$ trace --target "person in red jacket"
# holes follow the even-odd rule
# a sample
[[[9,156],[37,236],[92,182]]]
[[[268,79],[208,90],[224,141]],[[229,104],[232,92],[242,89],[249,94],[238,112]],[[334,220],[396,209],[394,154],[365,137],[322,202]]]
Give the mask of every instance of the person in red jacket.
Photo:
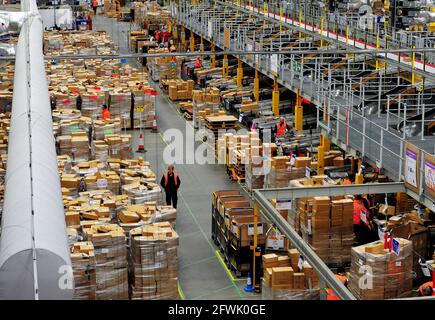
[[[103,120],[110,119],[111,115],[109,110],[107,106],[107,104],[106,106],[104,103],[103,108],[101,112],[101,119]]]
[[[180,178],[178,176],[174,171],[174,166],[169,164],[167,173],[164,174],[162,178],[160,183],[166,194],[166,204],[170,206],[172,201],[172,205],[176,210],[177,206],[177,203],[178,197],[177,193],[179,188],[181,184]]]

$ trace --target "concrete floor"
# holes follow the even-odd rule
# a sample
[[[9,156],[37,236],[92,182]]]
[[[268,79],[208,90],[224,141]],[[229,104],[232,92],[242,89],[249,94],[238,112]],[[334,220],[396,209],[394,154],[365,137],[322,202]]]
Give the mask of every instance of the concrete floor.
[[[214,191],[226,189],[238,189],[239,185],[230,181],[223,165],[175,164],[175,171],[179,174],[181,181],[176,230],[180,236],[179,261],[179,291],[182,299],[258,299],[259,296],[244,292],[243,288],[246,283],[246,279],[239,279],[227,269],[211,239],[211,195]],[[179,129],[185,137],[186,127],[186,122],[179,113],[175,104],[169,101],[166,95],[159,90],[156,102],[158,133],[154,133],[147,130],[144,131],[144,137],[146,153],[138,156],[142,156],[151,163],[152,168],[160,178],[166,170],[167,165],[163,160],[163,152],[168,143],[163,138],[165,130],[172,129]],[[112,36],[117,50],[121,53],[128,53],[128,35],[130,28],[130,24],[121,22],[98,15],[93,23],[94,30],[105,30]],[[134,146],[137,146],[139,131],[132,131]],[[130,64],[137,66],[137,61],[129,61]],[[157,84],[153,83],[154,88],[158,88]]]

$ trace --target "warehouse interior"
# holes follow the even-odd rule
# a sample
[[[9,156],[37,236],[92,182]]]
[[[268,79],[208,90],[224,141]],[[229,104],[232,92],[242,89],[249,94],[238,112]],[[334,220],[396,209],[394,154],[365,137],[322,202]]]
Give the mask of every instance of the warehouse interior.
[[[147,300],[433,300],[435,275],[435,63],[435,4],[431,1],[348,0],[344,1],[204,0],[130,1],[126,0],[70,1],[4,0],[0,7],[0,151],[0,299]],[[178,203],[168,200],[168,194],[177,195]],[[175,176],[167,170],[173,164]]]

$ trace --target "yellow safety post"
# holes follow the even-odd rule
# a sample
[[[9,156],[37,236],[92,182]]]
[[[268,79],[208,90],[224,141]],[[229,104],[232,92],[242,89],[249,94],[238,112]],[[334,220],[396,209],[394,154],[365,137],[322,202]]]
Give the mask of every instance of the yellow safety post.
[[[237,86],[238,88],[242,88],[243,73],[242,60],[241,62],[240,57],[238,57],[238,61],[237,76]]]
[[[184,46],[186,43],[186,30],[184,26],[182,26],[181,35],[181,42]]]
[[[280,32],[282,32],[282,22],[283,10],[281,6],[280,9],[280,26],[279,24],[280,28]]]
[[[415,75],[414,71],[415,65],[415,52],[414,50],[411,54],[411,65],[412,69],[411,80],[411,84],[414,85],[415,83]],[[411,47],[414,48],[415,48],[415,46]]]
[[[322,135],[322,141],[321,143],[324,151],[326,152],[330,151],[330,141],[327,136]]]
[[[322,14],[321,19],[320,24],[321,22],[320,31],[321,35],[323,35],[324,20],[325,18]],[[323,47],[323,38],[321,38],[320,43],[320,47]]]
[[[172,23],[171,19],[168,19],[167,24],[167,30],[168,32],[172,32]]]
[[[296,99],[295,118],[295,129],[299,131],[303,129],[303,109],[301,103],[301,99],[299,90],[298,90]]]
[[[350,49],[349,48],[348,46],[349,44],[349,27],[350,26],[346,25],[346,50]],[[348,58],[352,57],[351,56],[351,54],[347,53],[346,56]]]
[[[273,86],[272,97],[272,110],[275,116],[279,116],[279,103],[280,99],[279,95],[278,84],[275,79]]]
[[[223,60],[222,76],[225,78],[228,77],[228,59],[226,54],[225,53]]]
[[[212,46],[212,50],[211,50],[213,54],[211,56],[211,67],[212,69],[216,68],[216,57],[214,53],[215,52],[215,48],[213,44]]]
[[[264,0],[263,7],[263,14],[266,15],[267,13],[267,12],[266,9],[267,11],[266,3]],[[266,25],[266,20],[264,20],[264,25]]]
[[[174,18],[173,24],[174,24],[171,30],[172,30],[173,37],[174,39],[178,39],[178,32],[177,23],[175,19]]]
[[[302,28],[302,11],[300,6],[299,8],[299,30],[303,29]],[[299,32],[299,38],[303,37],[302,36],[302,34],[300,30]]]
[[[360,158],[358,161],[358,172],[355,176],[355,184],[363,184],[363,177],[361,172],[360,174],[362,162]]]
[[[329,118],[328,109],[328,108],[325,104],[324,109],[323,118],[325,122],[327,122]]]
[[[203,38],[201,35],[200,40],[200,51],[202,51],[203,53],[204,49]]]
[[[318,149],[318,155],[317,159],[318,165],[317,174],[319,175],[323,175],[324,173],[324,148],[323,146],[319,146]]]
[[[377,33],[376,38],[376,70],[379,70],[380,69],[380,65],[378,57],[378,52],[380,40],[379,37],[379,33]]]
[[[191,30],[190,35],[190,52],[194,52],[195,50],[195,41],[194,34]]]
[[[255,72],[254,81],[254,95],[255,101],[259,102],[259,80],[258,71],[256,68]]]

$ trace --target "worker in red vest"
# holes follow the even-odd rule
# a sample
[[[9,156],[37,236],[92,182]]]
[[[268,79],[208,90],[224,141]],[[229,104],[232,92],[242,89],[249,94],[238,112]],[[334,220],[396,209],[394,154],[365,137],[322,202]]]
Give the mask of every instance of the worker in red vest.
[[[179,188],[181,184],[180,178],[178,176],[174,171],[174,167],[173,165],[169,165],[168,167],[168,171],[163,176],[160,183],[166,194],[166,203],[167,205],[171,205],[171,201],[172,201],[172,205],[176,210],[177,206],[177,202],[178,198],[177,193]]]
[[[274,129],[275,137],[282,137],[285,135],[286,131],[287,130],[291,130],[292,128],[291,126],[287,124],[284,117],[280,117],[280,121],[276,124]]]
[[[195,65],[194,63],[195,68],[201,68],[202,66],[202,61],[200,56],[197,56],[195,60]]]
[[[160,43],[160,35],[158,30],[156,30],[154,36],[154,40],[155,38],[156,43]]]
[[[354,199],[353,206],[353,224],[354,232],[356,236],[358,244],[361,245],[371,242],[371,235],[373,227],[372,225],[370,213],[369,208],[367,208],[363,198],[361,195],[356,195]]]
[[[97,14],[98,4],[98,0],[92,0],[92,6],[94,13],[95,16]]]
[[[103,108],[101,112],[101,119],[103,120],[110,119],[111,115],[109,110],[107,106],[107,104],[106,106],[104,103]]]
[[[340,299],[332,289],[328,288],[326,288],[327,296],[327,300],[340,300]],[[344,272],[335,275],[336,279],[339,281],[346,287],[348,282],[347,277],[346,277]]]
[[[435,296],[435,292],[433,286],[433,281],[430,281],[425,283],[419,287],[419,295],[422,296]]]

